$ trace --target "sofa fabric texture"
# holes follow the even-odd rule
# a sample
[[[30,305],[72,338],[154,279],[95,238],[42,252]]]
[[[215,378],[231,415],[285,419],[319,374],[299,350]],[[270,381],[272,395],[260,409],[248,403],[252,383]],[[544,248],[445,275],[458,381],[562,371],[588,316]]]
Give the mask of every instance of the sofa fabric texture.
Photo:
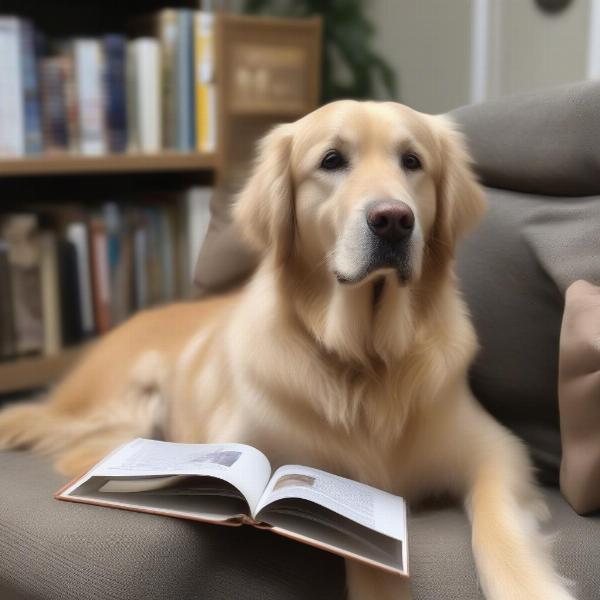
[[[471,153],[475,160],[477,170],[484,184],[491,187],[551,196],[557,195],[572,196],[600,194],[600,154],[598,150],[600,137],[600,81],[595,80],[510,96],[476,105],[461,107],[450,114],[460,125],[468,140]]]
[[[559,400],[562,446],[563,450],[560,475],[560,484],[563,494],[578,513],[585,513],[600,510],[600,287],[583,281],[579,281],[568,287],[560,339],[559,378]]]
[[[248,527],[233,528],[200,524],[164,517],[58,501],[51,496],[64,482],[64,478],[54,473],[48,463],[26,452],[0,452],[0,471],[3,481],[11,484],[0,486],[0,599],[5,600],[193,600],[307,600],[342,600],[345,595],[344,560],[310,547]],[[444,506],[410,514],[408,524],[413,600],[482,600],[470,547],[470,531],[466,517],[459,507]],[[552,512],[547,532],[561,531],[553,546],[560,572],[577,583],[578,600],[597,600],[600,587],[600,517],[585,518],[577,516],[555,490],[547,490],[546,497]]]

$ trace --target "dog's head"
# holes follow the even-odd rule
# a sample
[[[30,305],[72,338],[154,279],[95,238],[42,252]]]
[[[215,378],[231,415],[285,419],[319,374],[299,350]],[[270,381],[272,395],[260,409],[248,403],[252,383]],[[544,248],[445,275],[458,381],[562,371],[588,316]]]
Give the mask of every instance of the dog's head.
[[[277,127],[263,139],[254,171],[238,200],[234,213],[236,221],[255,246],[282,265],[293,256],[300,256],[308,265],[327,264],[332,279],[342,285],[361,285],[377,276],[394,273],[400,286],[420,279],[428,261],[444,262],[452,256],[456,240],[477,221],[484,208],[483,194],[472,173],[462,138],[446,118],[422,114],[397,103],[339,101],[323,107],[296,122]]]

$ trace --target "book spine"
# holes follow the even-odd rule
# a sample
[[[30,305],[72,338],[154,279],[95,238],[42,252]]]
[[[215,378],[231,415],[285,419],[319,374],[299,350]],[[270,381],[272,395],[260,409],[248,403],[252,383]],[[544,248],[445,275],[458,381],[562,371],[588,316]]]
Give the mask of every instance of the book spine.
[[[93,219],[90,226],[91,246],[91,263],[93,290],[93,294],[94,314],[96,319],[97,331],[100,334],[106,333],[110,328],[112,322],[110,308],[110,280],[108,260],[107,231],[103,221],[99,219]]]
[[[61,308],[61,322],[62,328],[61,335],[63,346],[79,343],[84,337],[81,314],[82,307],[81,302],[76,247],[72,242],[66,239],[59,239],[59,276]]]
[[[40,82],[42,106],[42,126],[44,151],[50,153],[67,151],[69,146],[66,102],[65,91],[65,73],[61,58],[55,58],[42,59],[40,66]]]
[[[0,234],[7,242],[11,281],[10,286],[12,294],[12,310],[14,317],[15,344],[17,354],[26,354],[42,351],[44,343],[44,334],[41,301],[40,258],[40,245],[38,225],[38,218],[33,214],[24,213],[8,215],[3,222]]]
[[[28,20],[20,20],[21,61],[22,74],[21,81],[22,85],[25,149],[25,154],[38,154],[42,152],[41,112],[37,64],[35,32],[33,25]]]
[[[40,258],[42,309],[44,332],[44,354],[51,355],[59,352],[62,345],[62,329],[60,305],[60,296],[57,239],[53,231],[43,231],[40,238],[40,247],[41,251]]]
[[[176,54],[177,34],[177,11],[170,9],[163,9],[158,16],[158,32],[160,41],[161,53],[162,122],[163,144],[164,149],[177,149],[177,71]]]
[[[198,10],[194,16],[194,31],[196,106],[196,150],[205,152],[214,151],[216,144],[216,111],[214,73],[214,14]]]
[[[80,120],[79,115],[79,108],[78,93],[76,77],[76,69],[73,48],[67,52],[63,53],[60,58],[64,74],[64,84],[65,104],[67,120],[67,128],[69,144],[69,150],[74,153],[79,151],[80,129],[79,124]]]
[[[127,88],[126,99],[127,118],[128,128],[127,133],[128,135],[127,148],[129,152],[140,152],[139,127],[139,117],[137,109],[137,73],[138,69],[137,62],[137,49],[136,51],[137,40],[128,42],[127,47],[126,74],[126,84]]]
[[[102,59],[101,46],[99,40],[83,39],[74,41],[75,73],[77,95],[80,139],[79,138],[79,148],[82,155],[100,155],[106,152],[104,129],[103,108],[104,104],[102,89]]]
[[[186,262],[188,268],[187,276],[189,283],[194,280],[196,262],[198,257],[207,232],[210,219],[210,202],[213,191],[211,187],[201,186],[189,188],[185,193],[185,203],[187,230],[187,250],[188,258]]]
[[[148,282],[147,263],[146,259],[147,253],[147,232],[142,218],[138,216],[136,222],[133,232],[133,263],[134,285],[134,307],[138,310],[148,307]]]
[[[8,256],[9,250],[8,245],[4,240],[0,239],[0,289],[2,292],[0,295],[0,358],[8,358],[13,356],[15,352],[15,343],[14,316],[12,308],[12,299],[9,258]]]
[[[104,55],[104,86],[105,90],[104,99],[105,103],[104,110],[104,118],[106,125],[108,150],[111,152],[120,153],[125,151],[127,147],[127,121],[126,98],[125,64],[126,60],[126,41],[124,35],[111,34],[103,37]]]
[[[88,232],[85,223],[81,222],[76,222],[68,225],[66,233],[66,237],[74,246],[76,250],[79,291],[79,295],[81,304],[81,318],[83,333],[85,335],[91,335],[95,330],[91,281],[90,262],[88,236]]]
[[[22,95],[22,75],[19,19],[12,17],[0,17],[0,97],[1,101],[0,120],[0,156],[24,156],[25,150],[24,109]]]
[[[192,151],[195,147],[195,136],[196,132],[195,123],[195,96],[194,75],[194,34],[193,11],[186,9],[180,9],[177,14],[176,79],[175,91],[176,95],[176,116],[177,122],[176,145],[177,149],[184,152]]]
[[[136,88],[135,94],[136,98],[136,112],[138,116],[138,134],[140,151],[147,153],[155,153],[161,150],[161,95],[160,72],[160,48],[156,40],[149,38],[142,38],[134,41],[134,52]]]

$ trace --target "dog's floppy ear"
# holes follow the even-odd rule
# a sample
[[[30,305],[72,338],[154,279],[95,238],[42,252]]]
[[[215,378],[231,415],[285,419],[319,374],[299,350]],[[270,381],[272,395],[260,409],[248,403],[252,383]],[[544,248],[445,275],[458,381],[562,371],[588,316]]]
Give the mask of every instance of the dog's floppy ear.
[[[248,181],[238,196],[233,212],[234,221],[253,247],[263,253],[273,251],[278,262],[285,260],[291,250],[295,233],[295,214],[290,159],[292,140],[291,125],[281,125],[276,127],[260,141],[255,165]]]
[[[446,116],[434,116],[434,127],[437,137],[440,156],[440,168],[437,185],[437,218],[432,242],[440,247],[436,249],[450,257],[454,254],[455,243],[478,223],[485,211],[486,206],[485,195],[471,167],[471,161],[463,136],[457,129],[454,123]]]

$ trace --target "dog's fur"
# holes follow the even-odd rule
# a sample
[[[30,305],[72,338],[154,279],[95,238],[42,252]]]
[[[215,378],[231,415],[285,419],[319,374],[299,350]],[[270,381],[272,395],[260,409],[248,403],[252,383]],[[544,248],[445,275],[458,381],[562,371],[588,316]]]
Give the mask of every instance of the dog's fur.
[[[13,406],[0,413],[0,446],[32,448],[55,457],[57,468],[72,475],[85,470],[118,444],[138,435],[184,442],[243,441],[264,450],[274,467],[287,463],[311,465],[379,487],[413,501],[432,494],[449,493],[463,500],[472,522],[474,554],[484,592],[489,600],[567,600],[572,598],[547,556],[536,523],[546,510],[532,482],[531,468],[524,446],[477,405],[466,383],[467,370],[476,350],[476,338],[452,273],[455,241],[476,222],[484,209],[483,195],[471,171],[462,139],[445,118],[423,115],[399,104],[343,101],[328,105],[296,122],[277,127],[262,142],[254,171],[234,210],[236,223],[262,254],[261,266],[243,291],[224,298],[145,311],[103,338],[45,402]],[[377,199],[399,200],[411,207],[417,219],[410,240],[381,258],[364,216]],[[348,561],[349,596],[353,599],[408,598],[405,580]],[[349,164],[334,171],[322,170],[321,159],[330,147],[341,151]],[[420,156],[423,169],[407,170],[399,158],[410,151]]]

